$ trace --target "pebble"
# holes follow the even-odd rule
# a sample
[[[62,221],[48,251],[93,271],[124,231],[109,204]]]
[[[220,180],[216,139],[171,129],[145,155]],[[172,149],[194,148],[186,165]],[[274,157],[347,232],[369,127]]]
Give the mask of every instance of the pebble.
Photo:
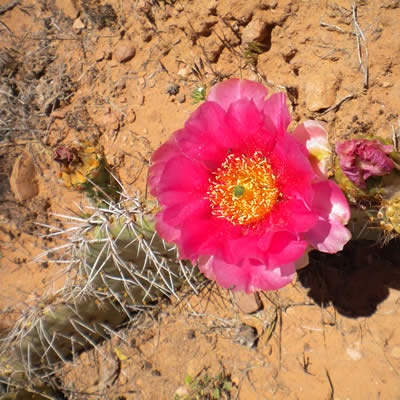
[[[305,102],[308,109],[313,112],[328,108],[334,105],[336,101],[336,77],[328,74],[320,75],[315,74],[312,78],[308,76],[304,81],[303,89]]]
[[[262,43],[266,43],[268,41],[266,36],[268,35],[270,30],[267,22],[261,18],[255,16],[248,25],[244,28],[242,36],[242,43],[245,44],[253,41],[257,41]]]
[[[392,348],[390,354],[392,358],[396,359],[400,359],[400,346],[396,346]]]
[[[249,325],[243,324],[242,324],[236,328],[234,334],[234,339],[233,337],[234,342],[247,347],[251,348],[255,347],[257,342],[258,338],[257,330],[253,327]]]
[[[182,78],[186,78],[190,73],[190,71],[186,68],[182,68],[178,70],[177,75]]]
[[[175,396],[174,398],[178,397],[178,398],[186,396],[189,394],[188,388],[185,386],[180,386],[182,387],[178,387],[178,388],[175,392]]]
[[[62,110],[55,110],[57,111],[53,111],[50,116],[53,119],[64,119],[66,115],[66,112]]]
[[[124,40],[126,41],[121,41],[117,46],[116,50],[114,52],[114,56],[116,60],[120,63],[122,63],[126,62],[130,60],[134,57],[136,53],[136,49],[131,42]]]
[[[297,53],[298,51],[296,48],[292,47],[286,47],[281,50],[281,52],[282,56],[285,61],[285,62],[289,63],[294,57]]]
[[[55,0],[55,7],[58,9],[62,10],[62,11],[65,15],[66,16],[72,19],[74,19],[78,17],[79,11],[77,8],[74,0]]]
[[[348,355],[352,360],[357,361],[363,358],[363,356],[361,352],[357,349],[353,347],[348,347],[346,350],[346,351]]]
[[[181,104],[185,102],[186,100],[186,96],[184,94],[180,94],[182,95],[179,95],[177,99],[180,104],[181,102]]]
[[[38,194],[38,185],[36,181],[36,169],[33,161],[30,155],[24,152],[19,156],[15,162],[10,178],[10,185],[13,192],[15,196],[18,201],[23,201],[28,200],[34,197]]]
[[[95,57],[95,61],[98,62],[99,62],[105,59],[106,53],[105,55],[105,50],[104,50],[100,48],[96,50],[94,57]]]
[[[166,93],[170,95],[174,95],[178,94],[180,86],[178,84],[172,83],[170,84],[169,84],[167,88]]]
[[[72,26],[72,31],[73,29],[74,33],[78,34],[85,28],[85,24],[83,22],[80,18],[77,18],[74,22]]]
[[[232,295],[236,303],[239,308],[243,313],[250,314],[254,313],[258,311],[262,308],[262,304],[258,294],[254,293],[248,294],[244,292],[236,291],[238,292],[233,292]]]

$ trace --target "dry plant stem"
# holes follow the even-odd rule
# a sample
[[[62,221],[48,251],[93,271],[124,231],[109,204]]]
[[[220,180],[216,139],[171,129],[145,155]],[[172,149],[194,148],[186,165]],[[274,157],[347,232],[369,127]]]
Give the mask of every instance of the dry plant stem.
[[[397,152],[399,151],[398,142],[398,138],[400,134],[400,120],[398,123],[398,127],[396,130],[392,124],[392,139],[394,151]]]
[[[357,42],[358,57],[361,71],[364,76],[364,81],[363,85],[365,89],[368,89],[369,83],[369,78],[368,55],[368,48],[366,44],[366,40],[357,20],[357,6],[353,0],[352,7],[352,20]],[[364,47],[364,54],[365,62],[363,61],[362,54],[362,47]]]
[[[341,28],[335,25],[328,24],[321,21],[320,22],[320,26],[328,28],[328,30],[333,30],[342,33],[348,33],[345,31]]]
[[[323,115],[331,111],[337,110],[340,106],[340,105],[346,101],[350,100],[355,98],[356,96],[355,94],[351,94],[346,96],[340,100],[334,105],[330,107],[323,111],[324,112],[319,113],[319,115]]]

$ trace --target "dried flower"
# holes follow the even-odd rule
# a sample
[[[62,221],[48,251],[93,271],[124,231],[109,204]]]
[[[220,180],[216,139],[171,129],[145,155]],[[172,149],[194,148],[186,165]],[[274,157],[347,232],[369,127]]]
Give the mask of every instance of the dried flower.
[[[366,180],[372,176],[383,176],[390,173],[394,167],[393,161],[386,155],[393,151],[392,145],[384,145],[377,140],[355,139],[336,144],[336,150],[338,154],[340,167],[349,180],[357,186],[363,188],[367,188]]]
[[[321,124],[307,122],[296,129],[293,136],[286,131],[291,119],[282,93],[275,94],[266,99],[268,89],[257,83],[232,78],[213,87],[207,100],[190,117],[183,128],[177,132],[153,154],[149,177],[150,190],[162,207],[156,218],[156,228],[162,237],[177,244],[181,258],[199,263],[200,270],[209,278],[226,288],[248,291],[278,289],[291,282],[297,267],[304,266],[310,248],[330,253],[339,252],[352,235],[344,226],[349,220],[350,212],[346,199],[336,184],[328,180],[323,172],[326,152],[319,159],[306,150],[319,141],[327,144],[327,133]]]

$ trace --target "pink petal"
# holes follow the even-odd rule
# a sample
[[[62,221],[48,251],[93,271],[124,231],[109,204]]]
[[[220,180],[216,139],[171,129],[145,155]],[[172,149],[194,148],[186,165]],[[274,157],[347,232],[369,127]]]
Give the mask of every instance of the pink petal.
[[[181,191],[191,193],[196,192],[204,196],[209,186],[209,182],[210,174],[204,166],[189,159],[184,156],[177,156],[167,162],[159,179],[158,190],[160,194],[167,191]]]
[[[305,239],[309,242],[309,244],[318,250],[324,252],[333,254],[337,252],[342,250],[344,246],[351,238],[351,234],[349,230],[341,223],[336,221],[331,221],[320,219],[310,231],[304,234]]]
[[[313,120],[308,120],[303,123],[297,126],[293,133],[294,137],[309,149],[309,147],[314,148],[321,146],[325,149],[330,150],[328,139],[328,135],[324,124],[321,122]]]
[[[278,268],[269,269],[264,265],[255,260],[245,259],[240,265],[227,263],[223,260],[213,256],[209,257],[205,257],[200,260],[199,267],[202,272],[211,279],[215,279],[217,283],[223,287],[234,290],[241,290],[249,293],[258,290],[276,290],[288,284],[293,280],[295,269],[294,264],[285,265]]]
[[[319,180],[326,179],[331,165],[331,157],[332,151],[328,139],[328,135],[323,123],[312,120],[308,120],[296,127],[293,133],[294,137],[303,144],[304,144],[309,152],[309,159],[315,173]]]
[[[268,118],[272,120],[278,132],[281,133],[286,132],[287,129],[290,123],[291,119],[286,103],[286,97],[285,93],[277,93],[270,96],[266,101],[264,107],[264,113]]]
[[[336,221],[342,224],[347,224],[351,215],[348,203],[343,193],[340,189],[337,184],[329,180],[324,180],[326,181],[316,183],[312,185],[315,192],[315,194],[312,205],[312,209],[316,212],[323,218],[332,221]]]
[[[294,264],[295,264],[296,271],[305,267],[309,264],[309,255],[310,249],[307,249],[300,258],[297,259]]]
[[[176,142],[182,152],[190,159],[200,160],[210,169],[215,170],[225,159],[231,146],[231,142],[229,137],[231,133],[225,122],[226,113],[218,104],[211,102],[205,102],[193,113],[185,124],[185,128],[175,133]]]
[[[296,233],[308,231],[315,223],[318,219],[318,215],[306,205],[303,200],[295,198],[282,199],[277,203],[272,211],[265,219],[265,226],[268,226],[270,230],[277,232],[277,231],[288,230]]]
[[[316,194],[315,194],[312,206],[313,210],[319,214],[319,220],[312,229],[304,234],[304,238],[315,248],[321,251],[329,253],[335,253],[342,250],[344,245],[351,239],[351,232],[343,226],[349,221],[350,215],[350,210],[346,199],[340,189],[334,182],[326,180],[313,185]]]
[[[260,151],[267,154],[273,150],[276,140],[276,130],[266,132],[263,127],[265,119],[264,115],[256,106],[254,102],[246,99],[241,99],[230,104],[226,117],[226,123],[229,128],[230,140],[230,146],[233,152],[241,153],[252,157],[255,151]]]
[[[176,205],[167,207],[163,212],[163,220],[170,225],[183,228],[185,223],[189,221],[190,222],[189,218],[194,221],[197,218],[204,218],[210,214],[210,210],[208,201],[202,198],[193,198],[185,202],[177,202]]]
[[[234,226],[229,222],[223,219],[218,219],[212,215],[207,218],[189,218],[183,223],[182,230],[184,231],[184,235],[182,235],[182,240],[179,244],[180,256],[185,259],[189,259],[194,262],[200,255],[209,254],[214,254],[219,251],[221,251],[224,243],[240,236],[240,227]]]
[[[148,180],[150,192],[153,196],[157,197],[160,192],[159,187],[160,181],[166,165],[169,160],[181,154],[179,147],[177,145],[174,137],[171,137],[168,141],[158,148],[153,154],[151,160],[152,165],[150,166]]]
[[[222,251],[216,253],[219,257],[223,258],[226,262],[230,263],[234,263],[249,257],[259,259],[263,259],[268,260],[264,253],[266,253],[260,247],[258,242],[260,237],[247,235],[241,237],[224,242],[222,249]]]
[[[253,274],[253,278],[250,285],[247,289],[247,292],[252,292],[256,290],[277,290],[287,285],[293,281],[295,274],[295,263],[290,263],[285,265],[281,265],[273,269],[269,269],[259,268],[259,274]]]
[[[290,232],[277,232],[272,235],[272,240],[269,241],[268,245],[268,266],[278,266],[291,263],[302,257],[307,247],[307,242],[303,240],[298,240],[297,236]],[[263,238],[259,241],[262,242]]]
[[[164,213],[165,212],[161,211],[157,213],[156,218],[156,229],[159,235],[166,241],[171,243],[180,240],[181,234],[181,229],[171,225],[167,223],[164,219]]]
[[[246,80],[230,79],[216,85],[211,89],[207,100],[218,103],[226,112],[231,104],[240,99],[244,99],[253,100],[259,110],[263,109],[265,99],[268,93],[268,91],[266,87],[256,82]]]
[[[314,175],[310,164],[307,157],[308,153],[305,147],[289,134],[285,134],[277,140],[275,148],[269,158],[270,163],[277,177],[279,188],[284,196],[297,197],[304,199],[308,205],[311,200],[313,195],[311,187],[311,181]]]

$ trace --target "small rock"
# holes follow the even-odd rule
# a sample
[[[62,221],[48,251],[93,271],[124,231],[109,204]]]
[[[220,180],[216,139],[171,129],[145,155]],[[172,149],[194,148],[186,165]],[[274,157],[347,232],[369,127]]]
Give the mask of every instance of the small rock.
[[[100,48],[101,49],[97,49],[94,56],[96,62],[99,62],[105,59],[105,50]]]
[[[181,386],[176,390],[174,398],[178,397],[178,398],[186,396],[189,394],[188,388],[185,386]]]
[[[392,358],[396,359],[400,359],[400,346],[396,346],[392,348],[390,354]]]
[[[335,104],[336,99],[337,81],[335,76],[331,75],[320,75],[314,74],[314,76],[307,77],[304,81],[303,89],[306,106],[309,110],[313,112],[329,108],[330,107]]]
[[[182,95],[179,95],[177,99],[180,104],[181,102],[181,104],[185,102],[186,100],[186,96],[184,94],[180,94]]]
[[[352,360],[357,361],[363,358],[363,356],[361,352],[357,349],[353,347],[348,347],[346,350],[346,351],[348,355]]]
[[[263,0],[262,3],[261,8],[264,9],[275,9],[278,5],[278,1],[276,0]]]
[[[83,22],[80,18],[77,18],[74,22],[72,26],[74,33],[78,34],[85,28],[85,24]]]
[[[136,11],[139,13],[147,14],[151,12],[153,6],[151,1],[149,0],[138,0],[136,6]]]
[[[235,330],[233,339],[235,343],[251,348],[256,346],[258,338],[257,330],[253,327],[249,325],[243,324],[239,325]]]
[[[136,49],[131,42],[124,40],[126,41],[121,41],[118,45],[114,53],[114,57],[118,62],[122,63],[126,62],[130,60],[134,57],[136,53]]]
[[[178,84],[172,83],[170,84],[169,84],[167,88],[166,93],[170,95],[174,95],[178,94],[180,86]]]
[[[141,34],[141,39],[142,41],[147,43],[151,41],[153,37],[153,33],[152,31],[147,29],[143,29],[142,33]]]
[[[78,10],[74,1],[75,0],[55,0],[55,4],[56,8],[60,9],[65,15],[66,16],[72,19],[73,19],[77,18],[79,14],[79,10]]]
[[[66,112],[62,110],[55,110],[57,111],[53,111],[50,116],[51,116],[52,119],[64,119],[66,115]]]
[[[213,35],[206,39],[205,46],[205,53],[209,62],[214,63],[216,63],[223,50],[225,46],[221,41],[221,40],[214,35]]]
[[[28,153],[22,153],[17,159],[14,165],[10,178],[10,185],[13,192],[15,196],[18,201],[23,201],[28,200],[34,197],[38,194],[38,185],[36,179],[36,169],[33,161],[31,157]]]
[[[192,329],[189,329],[186,333],[186,337],[191,340],[195,338],[196,336],[196,331]]]
[[[244,28],[242,36],[242,43],[244,44],[255,41],[262,43],[266,43],[270,41],[268,37],[270,35],[272,27],[263,19],[259,17],[254,17],[248,25]]]
[[[286,63],[289,63],[294,57],[297,53],[299,51],[295,48],[291,47],[285,47],[287,48],[283,48],[281,51],[282,56]]]
[[[262,308],[262,304],[258,294],[254,293],[248,294],[244,292],[237,291],[232,293],[234,299],[237,305],[242,312],[248,314],[254,313],[258,311]]]
[[[184,78],[186,78],[190,73],[190,71],[186,68],[181,68],[177,73],[178,76]]]

